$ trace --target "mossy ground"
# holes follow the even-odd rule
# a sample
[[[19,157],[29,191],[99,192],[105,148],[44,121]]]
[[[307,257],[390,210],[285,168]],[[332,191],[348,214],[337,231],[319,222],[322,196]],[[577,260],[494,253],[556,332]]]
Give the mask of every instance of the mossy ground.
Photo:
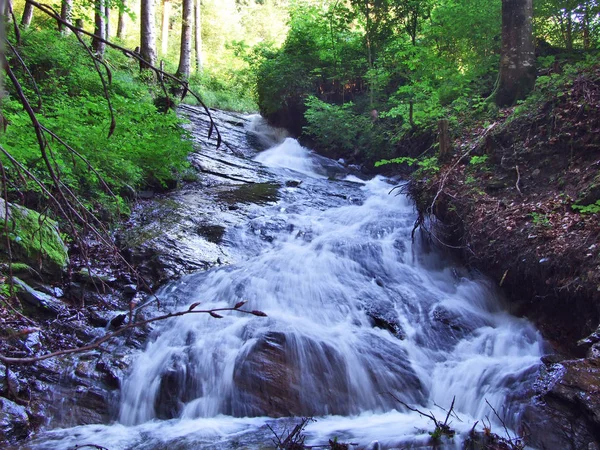
[[[11,243],[11,249],[13,256],[13,260],[18,260],[53,274],[59,273],[67,267],[69,260],[67,249],[59,234],[57,222],[32,210],[16,206],[11,206],[8,220],[1,233],[0,246],[3,250],[7,251],[6,232]]]

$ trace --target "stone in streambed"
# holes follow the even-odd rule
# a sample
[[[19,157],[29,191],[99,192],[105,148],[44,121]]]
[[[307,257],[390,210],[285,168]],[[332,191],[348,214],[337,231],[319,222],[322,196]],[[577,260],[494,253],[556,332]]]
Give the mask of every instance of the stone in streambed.
[[[25,408],[3,397],[0,397],[0,442],[14,442],[26,438],[30,431],[30,422]]]

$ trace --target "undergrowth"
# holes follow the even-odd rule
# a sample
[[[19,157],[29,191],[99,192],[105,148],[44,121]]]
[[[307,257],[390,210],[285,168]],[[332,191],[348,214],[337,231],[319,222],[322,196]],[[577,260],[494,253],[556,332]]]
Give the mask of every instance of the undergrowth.
[[[191,150],[191,144],[180,125],[181,121],[173,111],[160,112],[154,104],[152,87],[147,84],[136,63],[114,49],[107,49],[105,61],[112,71],[112,81],[108,90],[117,121],[114,134],[108,138],[111,120],[102,84],[88,56],[74,36],[64,36],[54,30],[32,30],[23,33],[17,49],[34,77],[29,77],[9,51],[7,56],[28,98],[36,98],[36,85],[40,93],[41,107],[38,114],[41,123],[66,142],[84,158],[77,158],[55,139],[51,142],[48,150],[61,182],[76,193],[86,207],[113,217],[128,211],[126,198],[132,190],[144,188],[162,189],[175,184],[182,170],[188,166],[186,156]],[[20,103],[13,87],[6,83],[8,94],[2,101],[2,112],[7,122],[6,131],[0,135],[0,143],[5,150],[34,174],[43,184],[51,181],[40,152],[30,120]],[[1,157],[9,180],[9,199],[36,208],[43,197],[35,183],[23,181],[9,163],[5,155]]]

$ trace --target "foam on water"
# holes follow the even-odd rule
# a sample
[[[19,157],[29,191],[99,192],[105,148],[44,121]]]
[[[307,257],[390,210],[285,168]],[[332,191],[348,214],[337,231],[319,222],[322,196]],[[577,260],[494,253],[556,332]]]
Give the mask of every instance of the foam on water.
[[[315,415],[321,418],[307,427],[307,442],[320,445],[333,436],[365,445],[374,440],[388,446],[427,441],[432,425],[428,419],[403,407],[394,397],[442,419],[446,413],[435,405],[448,408],[455,397],[455,412],[463,419],[452,424],[459,432],[467,433],[475,421],[493,416],[485,400],[505,414],[508,425],[514,425],[519,412],[518,393],[527,387],[543,353],[543,341],[530,323],[504,313],[502,299],[489,280],[473,276],[428,245],[427,240],[410,241],[415,215],[411,202],[403,195],[389,195],[392,185],[381,176],[365,182],[352,176],[343,181],[328,181],[318,174],[312,153],[288,137],[281,145],[261,153],[256,159],[287,179],[291,170],[303,176],[301,188],[284,190],[278,204],[257,206],[247,225],[228,231],[228,238],[243,256],[236,265],[187,276],[160,291],[163,305],[178,310],[200,300],[204,309],[231,306],[244,299],[245,309],[266,311],[268,318],[233,313],[217,320],[207,316],[188,315],[161,324],[133,364],[123,384],[118,425],[80,427],[46,434],[36,448],[64,449],[86,440],[99,442],[112,450],[131,448],[157,449],[171,442],[186,443],[178,448],[233,448],[232,442],[249,448],[271,442],[266,422],[279,429],[289,422],[264,418],[236,418],[266,414],[252,392],[248,392],[243,375],[261,376],[243,370],[265,342],[278,350],[293,370],[294,409],[298,415]],[[166,377],[176,377],[176,419],[160,421],[157,411]],[[457,437],[451,448],[459,445],[462,438]]]

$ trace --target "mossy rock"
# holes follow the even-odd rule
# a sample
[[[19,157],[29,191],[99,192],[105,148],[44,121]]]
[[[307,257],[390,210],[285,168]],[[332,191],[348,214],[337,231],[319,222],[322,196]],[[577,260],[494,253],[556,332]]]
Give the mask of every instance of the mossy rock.
[[[6,211],[6,203],[0,198],[0,211],[1,231],[0,248],[6,252],[6,228],[10,240],[13,259],[23,262],[43,273],[54,276],[60,275],[66,268],[69,263],[68,250],[60,236],[57,222],[32,210],[8,203],[8,216],[7,227],[4,226]]]

